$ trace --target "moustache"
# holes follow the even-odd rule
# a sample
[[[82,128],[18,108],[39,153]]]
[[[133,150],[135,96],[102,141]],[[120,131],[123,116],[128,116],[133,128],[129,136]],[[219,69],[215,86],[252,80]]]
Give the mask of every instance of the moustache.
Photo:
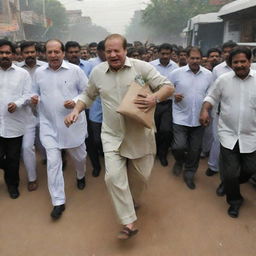
[[[27,57],[26,60],[36,60],[36,58],[34,57],[29,56],[31,57]]]
[[[8,58],[4,57],[2,59],[1,57],[1,61],[12,61]]]
[[[238,67],[233,69],[236,71],[239,71],[246,70],[246,68],[242,67]]]

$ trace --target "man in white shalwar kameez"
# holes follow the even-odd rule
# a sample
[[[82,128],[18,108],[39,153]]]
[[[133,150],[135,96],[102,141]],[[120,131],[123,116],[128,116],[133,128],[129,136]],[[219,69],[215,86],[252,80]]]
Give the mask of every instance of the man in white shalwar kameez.
[[[88,79],[82,70],[77,66],[64,61],[64,46],[59,40],[49,40],[46,44],[46,54],[48,61],[48,65],[42,66],[35,72],[33,84],[36,95],[31,98],[33,104],[39,104],[40,134],[40,139],[46,150],[47,162],[48,186],[54,208],[51,213],[52,219],[58,219],[65,209],[65,201],[64,180],[62,170],[61,149],[67,149],[74,161],[77,174],[77,185],[79,189],[84,188],[85,184],[85,170],[86,148],[84,141],[87,135],[87,127],[85,114],[80,115],[78,121],[71,129],[66,127],[63,121],[64,117],[73,109],[75,105],[76,97],[86,88]]]

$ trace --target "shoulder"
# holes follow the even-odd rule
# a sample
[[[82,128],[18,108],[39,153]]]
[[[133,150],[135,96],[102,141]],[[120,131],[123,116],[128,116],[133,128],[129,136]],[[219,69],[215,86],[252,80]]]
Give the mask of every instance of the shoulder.
[[[212,72],[204,67],[201,66],[200,68],[203,73],[208,76],[212,77]]]

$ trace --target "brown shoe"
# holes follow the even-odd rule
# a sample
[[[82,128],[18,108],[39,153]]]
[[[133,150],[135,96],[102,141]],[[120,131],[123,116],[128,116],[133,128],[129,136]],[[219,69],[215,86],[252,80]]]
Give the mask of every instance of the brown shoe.
[[[28,187],[28,191],[35,191],[38,187],[37,181],[32,181],[34,182],[28,182],[27,189]]]
[[[123,229],[118,233],[117,238],[121,240],[126,240],[130,238],[138,233],[138,229],[132,230],[131,229],[127,227],[123,227]]]

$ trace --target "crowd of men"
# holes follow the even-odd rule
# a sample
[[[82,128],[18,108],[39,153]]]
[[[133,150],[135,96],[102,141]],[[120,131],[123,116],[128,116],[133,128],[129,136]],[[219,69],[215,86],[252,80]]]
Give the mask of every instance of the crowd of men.
[[[118,34],[111,34],[103,41],[83,46],[72,40],[64,44],[56,39],[41,43],[26,41],[16,45],[7,40],[0,39],[0,168],[4,170],[4,178],[10,197],[14,199],[19,198],[19,173],[20,157],[22,157],[27,174],[29,192],[38,188],[36,149],[47,167],[48,187],[53,207],[51,214],[52,219],[59,219],[65,209],[65,189],[63,173],[66,159],[65,154],[69,153],[75,165],[77,188],[82,190],[86,187],[85,170],[87,152],[92,165],[92,176],[99,177],[101,170],[100,158],[105,159],[105,181],[119,219],[123,226],[118,235],[118,239],[127,239],[139,232],[135,226],[141,193],[145,187],[153,167],[155,153],[163,166],[168,166],[168,155],[171,151],[175,160],[171,170],[176,177],[182,175],[188,189],[196,189],[195,176],[201,157],[209,156],[206,176],[212,176],[220,172],[220,184],[216,191],[218,196],[226,196],[229,205],[228,214],[232,217],[238,217],[243,198],[240,192],[240,184],[254,179],[256,171],[256,123],[253,117],[256,111],[256,77],[255,64],[250,65],[256,54],[256,50],[238,46],[233,42],[225,42],[221,48],[210,48],[205,57],[198,47],[184,48],[166,43],[158,46],[139,42],[130,45],[124,37]],[[146,112],[155,107],[155,129],[146,128],[133,119],[122,115],[116,112],[130,85],[139,74],[150,87],[152,94],[138,94],[134,102],[139,109]]]

